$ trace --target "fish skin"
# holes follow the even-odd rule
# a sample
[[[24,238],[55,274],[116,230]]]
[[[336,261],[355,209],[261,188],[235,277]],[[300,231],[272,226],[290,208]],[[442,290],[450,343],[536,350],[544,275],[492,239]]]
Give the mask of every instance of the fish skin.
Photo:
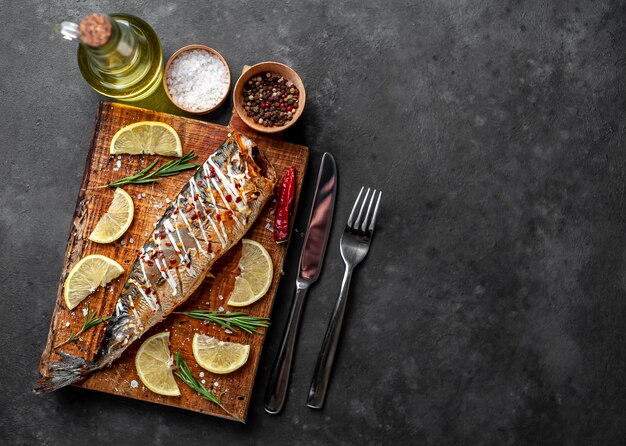
[[[214,263],[219,258],[241,239],[252,225],[273,192],[276,176],[273,166],[258,150],[253,141],[235,131],[222,145],[198,170],[166,210],[156,226],[149,240],[143,247],[134,264],[116,304],[114,313],[107,324],[105,336],[92,362],[60,351],[61,360],[49,364],[47,374],[40,379],[33,390],[37,393],[49,392],[80,381],[93,372],[108,366],[119,357],[129,346],[186,300],[202,282]],[[168,269],[161,274],[160,266]]]

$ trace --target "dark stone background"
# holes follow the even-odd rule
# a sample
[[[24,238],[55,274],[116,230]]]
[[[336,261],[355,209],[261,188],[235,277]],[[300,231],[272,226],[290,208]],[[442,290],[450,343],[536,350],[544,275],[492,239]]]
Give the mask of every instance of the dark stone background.
[[[0,2],[0,185],[1,333],[0,340],[0,441],[4,444],[146,444],[315,445],[338,444],[620,444],[626,437],[626,279],[625,128],[626,4],[622,1],[474,1],[450,0],[379,2],[162,1],[92,2],[88,1],[12,2]],[[296,242],[290,251],[287,274],[275,310],[259,372],[247,425],[73,388],[42,396],[30,394],[46,337],[66,241],[99,97],[82,81],[75,61],[75,44],[63,41],[53,32],[54,24],[64,19],[78,20],[92,10],[131,12],[145,18],[160,34],[166,57],[185,44],[205,43],[223,52],[235,76],[244,64],[276,59],[294,67],[304,79],[309,97],[304,117],[288,138],[311,146],[312,160],[297,226],[304,230],[320,153],[330,150],[337,159],[340,177],[336,221],[322,278],[309,295],[300,335],[289,399],[281,416],[266,415],[262,407],[264,388],[287,316],[298,253]],[[382,215],[373,248],[354,279],[348,316],[325,410],[309,410],[304,404],[314,363],[344,269],[338,251],[339,234],[357,190],[363,183],[383,189]],[[229,104],[205,119],[227,123]]]

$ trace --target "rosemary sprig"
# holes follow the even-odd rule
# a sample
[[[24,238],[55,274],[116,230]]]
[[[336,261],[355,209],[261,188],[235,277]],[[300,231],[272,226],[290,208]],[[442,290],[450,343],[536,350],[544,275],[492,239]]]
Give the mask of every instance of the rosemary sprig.
[[[109,183],[105,185],[93,187],[88,189],[95,189],[107,187],[115,188],[130,184],[147,184],[157,182],[166,177],[176,175],[186,170],[196,168],[200,165],[187,162],[196,157],[193,150],[188,153],[179,159],[170,160],[153,171],[152,170],[159,161],[156,160],[145,168],[135,174]]]
[[[202,397],[222,408],[227,413],[234,418],[237,418],[223,406],[221,402],[221,398],[225,392],[222,392],[218,397],[205,388],[193,375],[184,359],[182,357],[179,350],[176,353],[176,366],[177,370],[173,373],[184,383],[192,389],[199,393]]]
[[[270,323],[269,318],[249,316],[248,314],[242,312],[222,313],[217,311],[201,310],[193,310],[185,312],[175,312],[175,314],[180,314],[185,315],[191,318],[213,322],[227,329],[234,331],[238,331],[239,328],[250,334],[254,333],[261,334],[256,327],[269,327]]]
[[[96,311],[90,314],[90,306],[91,305],[87,304],[87,315],[85,316],[85,320],[80,330],[76,333],[71,333],[67,340],[55,346],[54,349],[56,349],[73,341],[78,340],[80,335],[91,328],[100,324],[110,319],[110,316],[103,318],[99,318]]]

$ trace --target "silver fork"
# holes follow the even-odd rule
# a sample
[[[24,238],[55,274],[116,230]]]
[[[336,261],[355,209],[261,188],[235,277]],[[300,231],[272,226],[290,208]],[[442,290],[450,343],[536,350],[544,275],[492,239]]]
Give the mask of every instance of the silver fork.
[[[340,241],[340,251],[345,264],[345,271],[340,292],[327,329],[317,361],[307,400],[307,407],[322,409],[338,344],[349,291],[353,269],[367,256],[373,234],[382,193],[378,193],[377,200],[375,188],[371,195],[368,187],[355,220],[355,215],[364,187],[362,187],[356,199]],[[363,214],[369,195],[370,197],[366,212]],[[376,202],[372,212],[372,206]]]

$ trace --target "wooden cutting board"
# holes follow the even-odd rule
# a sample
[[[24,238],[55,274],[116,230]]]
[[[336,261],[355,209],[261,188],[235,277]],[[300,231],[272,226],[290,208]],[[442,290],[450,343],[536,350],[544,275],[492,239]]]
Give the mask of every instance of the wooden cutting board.
[[[122,127],[138,121],[160,121],[170,124],[181,137],[184,154],[192,150],[198,155],[195,162],[200,164],[221,145],[230,130],[237,128],[250,135],[274,166],[279,180],[292,164],[296,167],[296,189],[294,211],[297,207],[308,160],[308,148],[275,139],[264,138],[249,129],[234,115],[228,127],[119,104],[105,102],[100,104],[96,117],[81,188],[72,222],[47,343],[40,364],[40,372],[46,376],[49,361],[57,361],[59,356],[53,348],[82,326],[87,305],[101,317],[111,314],[136,256],[136,252],[146,241],[154,225],[169,205],[166,200],[172,200],[193,174],[193,169],[153,185],[128,185],[123,188],[133,197],[135,212],[133,223],[121,239],[105,246],[91,242],[87,238],[100,218],[106,211],[113,197],[113,190],[109,188],[85,190],[135,173],[159,157],[123,155],[119,158],[108,155],[111,137]],[[186,409],[245,422],[265,334],[250,334],[240,331],[229,334],[223,328],[179,315],[172,315],[144,335],[142,339],[131,345],[111,367],[97,372],[78,385],[89,389]],[[287,248],[286,244],[276,245],[272,233],[274,202],[272,197],[246,236],[259,242],[269,251],[275,266],[272,285],[265,297],[246,308],[229,308],[226,303],[238,271],[241,244],[237,245],[215,264],[211,272],[216,277],[207,279],[180,309],[184,311],[194,309],[244,311],[254,316],[270,317]],[[143,339],[166,330],[170,332],[171,352],[180,351],[196,377],[217,394],[224,392],[221,403],[235,416],[231,417],[220,408],[204,399],[177,379],[182,396],[170,397],[157,395],[143,386],[135,370],[134,357]],[[63,297],[63,283],[71,267],[80,259],[89,254],[103,254],[118,261],[127,272],[104,288],[100,288],[72,311],[67,310]],[[216,375],[202,369],[196,363],[190,350],[194,333],[204,333],[224,340],[251,345],[250,357],[242,368],[228,375]],[[65,345],[59,350],[91,360],[104,336],[104,323],[82,334],[80,341]]]

